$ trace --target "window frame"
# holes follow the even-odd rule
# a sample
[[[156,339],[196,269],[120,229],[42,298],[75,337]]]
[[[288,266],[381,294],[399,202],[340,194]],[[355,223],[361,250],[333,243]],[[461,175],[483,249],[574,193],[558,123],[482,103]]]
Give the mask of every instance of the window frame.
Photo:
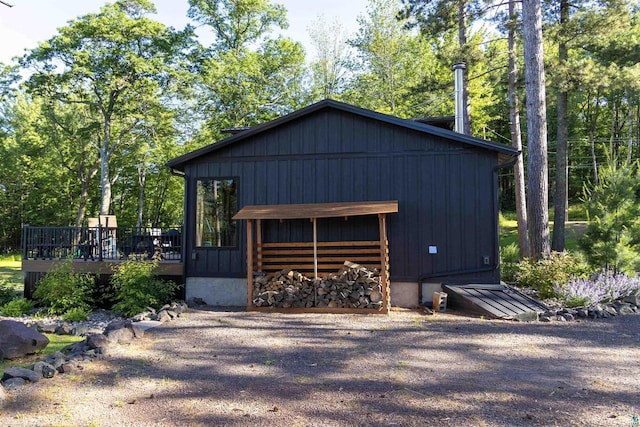
[[[211,246],[199,245],[198,242],[198,193],[201,183],[207,181],[231,181],[235,182],[236,212],[232,212],[232,216],[237,213],[239,202],[239,185],[238,187],[239,177],[235,176],[219,176],[215,177],[202,177],[194,178],[193,182],[194,184],[194,200],[195,200],[192,218],[193,218],[194,230],[193,239],[194,248],[201,250],[238,250],[240,246],[240,238],[241,240],[239,222],[238,220],[232,220],[236,226],[235,242],[234,245],[224,246]]]

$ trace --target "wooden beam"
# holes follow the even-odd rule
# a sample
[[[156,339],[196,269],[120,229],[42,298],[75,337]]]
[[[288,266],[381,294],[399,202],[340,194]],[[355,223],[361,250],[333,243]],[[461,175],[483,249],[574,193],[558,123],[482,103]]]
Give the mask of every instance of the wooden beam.
[[[390,300],[389,295],[388,268],[389,268],[386,253],[387,255],[388,245],[386,223],[386,215],[383,213],[378,214],[379,222],[380,246],[381,268],[381,273],[382,294],[383,302],[382,309],[387,313],[389,312]]]
[[[258,219],[256,222],[256,244],[257,270],[262,272],[262,261],[263,257],[262,244],[262,220]]]
[[[312,218],[313,226],[313,235],[314,267],[314,277],[317,281],[318,277],[318,265],[317,236],[317,220],[314,216],[314,218]]]
[[[253,306],[252,298],[253,290],[253,222],[250,218],[247,222],[247,307],[250,308]]]

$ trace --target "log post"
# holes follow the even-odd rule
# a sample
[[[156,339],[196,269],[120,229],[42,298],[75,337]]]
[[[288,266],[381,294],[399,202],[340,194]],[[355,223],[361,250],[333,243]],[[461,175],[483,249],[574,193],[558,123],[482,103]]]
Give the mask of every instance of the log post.
[[[312,218],[313,226],[313,244],[314,266],[314,277],[317,281],[318,277],[318,261],[317,240],[317,220],[316,218]]]
[[[257,219],[256,222],[256,252],[257,270],[262,272],[263,268],[262,239],[262,229],[261,225],[263,220]]]
[[[247,294],[247,307],[252,307],[253,283],[253,222],[250,218],[247,221]]]
[[[381,279],[383,303],[383,311],[388,312],[390,308],[390,301],[388,277],[388,260],[387,251],[388,243],[387,239],[386,218],[386,214],[378,214],[379,220],[380,248],[381,270]]]

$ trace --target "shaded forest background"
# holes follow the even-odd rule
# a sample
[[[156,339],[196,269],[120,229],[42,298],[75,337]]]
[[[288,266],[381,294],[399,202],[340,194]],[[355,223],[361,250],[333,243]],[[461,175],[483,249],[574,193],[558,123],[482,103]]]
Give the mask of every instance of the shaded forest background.
[[[169,159],[224,138],[223,129],[257,125],[327,97],[403,118],[446,116],[454,114],[452,63],[466,62],[470,134],[500,143],[512,145],[509,84],[509,51],[514,53],[521,112],[526,115],[520,15],[517,6],[510,15],[507,2],[459,0],[371,0],[359,20],[358,33],[348,36],[338,21],[320,17],[309,30],[314,46],[308,53],[298,41],[276,36],[276,29],[287,26],[286,9],[268,0],[189,0],[191,25],[178,30],[154,21],[154,3],[144,0],[122,0],[104,6],[100,12],[77,17],[46,41],[13,62],[0,66],[0,251],[18,250],[22,225],[84,225],[88,216],[116,214],[120,225],[170,226],[182,223],[183,181],[164,166]],[[640,134],[640,9],[636,1],[543,1],[543,29],[547,96],[549,184],[550,203],[557,193],[557,165],[567,173],[566,200],[577,203],[598,181],[601,166],[637,160]],[[514,211],[516,205],[513,172],[507,171],[501,177],[501,208]],[[193,31],[196,25],[211,32],[213,43],[204,46]],[[558,158],[558,140],[566,142],[566,167]],[[522,120],[523,152],[527,156],[526,121]],[[515,32],[514,44],[508,42],[509,27]]]

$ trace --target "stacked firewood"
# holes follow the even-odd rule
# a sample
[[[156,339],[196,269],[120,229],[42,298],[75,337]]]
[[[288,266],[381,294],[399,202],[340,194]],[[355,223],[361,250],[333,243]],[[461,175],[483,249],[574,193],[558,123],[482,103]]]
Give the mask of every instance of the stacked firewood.
[[[261,275],[254,278],[253,303],[256,307],[267,307],[288,308],[292,307],[305,308],[317,307],[336,308],[356,308],[381,309],[383,300],[380,274],[377,269],[370,270],[356,263],[346,261],[338,273],[316,280],[309,279],[295,270],[282,270],[272,274]]]

